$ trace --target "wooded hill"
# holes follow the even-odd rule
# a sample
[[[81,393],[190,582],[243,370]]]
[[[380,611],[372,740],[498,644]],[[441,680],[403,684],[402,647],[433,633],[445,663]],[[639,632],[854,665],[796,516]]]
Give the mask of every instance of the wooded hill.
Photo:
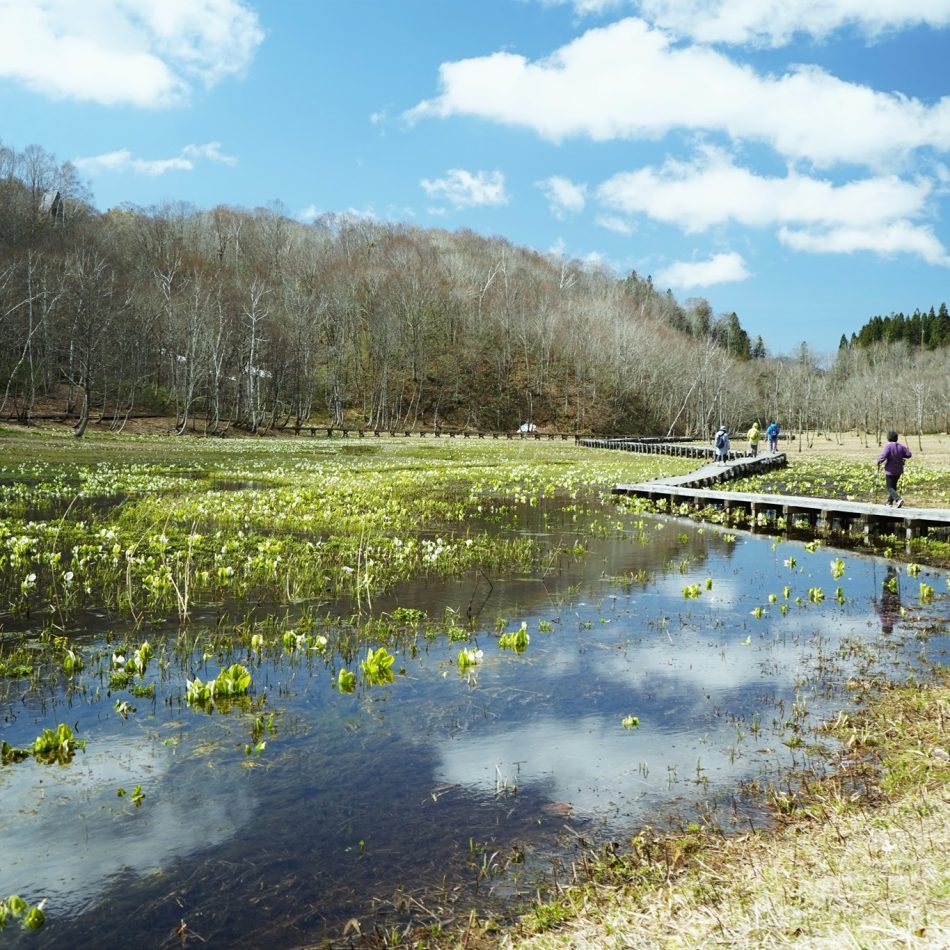
[[[634,273],[623,279],[610,271],[550,256],[466,231],[426,230],[334,215],[303,225],[280,208],[199,210],[185,205],[96,211],[73,170],[34,146],[20,153],[0,148],[0,379],[3,416],[29,422],[40,400],[56,395],[82,435],[91,415],[125,416],[143,410],[174,413],[180,431],[220,432],[232,426],[255,432],[318,421],[328,424],[388,428],[447,426],[508,431],[525,421],[560,431],[688,434],[707,439],[721,422],[743,432],[753,420],[777,418],[785,427],[934,429],[947,427],[947,352],[913,354],[900,345],[845,352],[830,366],[803,345],[791,358],[769,359],[761,338],[751,345],[735,313],[714,316],[706,300],[677,301]],[[896,384],[913,363],[913,387]]]

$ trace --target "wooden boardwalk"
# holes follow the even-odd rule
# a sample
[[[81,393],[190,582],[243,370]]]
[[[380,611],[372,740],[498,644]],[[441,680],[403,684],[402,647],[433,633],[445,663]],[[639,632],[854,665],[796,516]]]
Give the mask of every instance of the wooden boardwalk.
[[[452,438],[505,439],[563,440],[578,439],[575,433],[533,430],[528,432],[439,428],[433,429],[405,428],[380,428],[297,425],[288,428],[297,436],[307,432],[312,437],[325,433],[327,438],[339,437],[346,438],[352,436],[360,438],[371,436],[378,438],[383,437],[415,437]]]
[[[711,506],[723,509],[727,521],[746,522],[752,526],[770,526],[783,519],[786,527],[800,526],[819,531],[838,531],[850,534],[856,526],[867,536],[873,533],[902,534],[908,542],[914,537],[933,530],[950,531],[950,510],[901,507],[814,497],[716,490],[707,486],[751,473],[751,464],[768,458],[785,465],[785,455],[777,454],[707,465],[689,474],[629,485],[615,485],[613,493],[667,502],[668,506],[696,510]]]
[[[578,437],[575,441],[578,446],[633,452],[644,454],[659,454],[700,459],[715,459],[715,450],[712,445],[699,444],[691,437],[672,438],[668,439],[639,437],[599,438]],[[748,455],[744,452],[731,451],[727,454],[730,460],[744,458]]]

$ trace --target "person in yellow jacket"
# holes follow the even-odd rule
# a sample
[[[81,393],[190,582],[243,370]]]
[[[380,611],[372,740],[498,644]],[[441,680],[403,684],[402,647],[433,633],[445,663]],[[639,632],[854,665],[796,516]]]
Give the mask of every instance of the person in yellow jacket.
[[[761,433],[758,422],[755,421],[747,434],[750,448],[750,455],[754,457],[757,455],[759,442],[761,437]]]

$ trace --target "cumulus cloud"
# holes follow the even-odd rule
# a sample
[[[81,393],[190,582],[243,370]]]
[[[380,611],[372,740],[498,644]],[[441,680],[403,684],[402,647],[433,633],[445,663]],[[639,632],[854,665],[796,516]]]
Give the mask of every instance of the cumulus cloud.
[[[204,160],[234,166],[238,159],[222,152],[220,143],[213,142],[200,145],[186,145],[177,156],[160,159],[145,159],[134,156],[128,149],[122,149],[94,156],[77,158],[72,162],[78,170],[85,174],[92,175],[105,173],[116,174],[129,172],[156,177],[171,171],[192,171],[198,162]]]
[[[780,228],[779,240],[793,250],[816,253],[841,253],[870,252],[883,257],[889,257],[898,254],[909,254],[919,257],[930,264],[946,267],[950,266],[950,256],[930,227],[902,220],[871,228],[840,227],[820,231]]]
[[[766,143],[784,156],[826,166],[841,162],[876,165],[891,161],[921,147],[950,148],[950,96],[932,105],[841,80],[816,67],[798,67],[782,75],[763,75],[709,47],[674,45],[670,34],[632,17],[599,29],[592,29],[543,59],[532,61],[521,55],[506,52],[441,64],[438,95],[405,112],[408,121],[465,115],[529,129],[554,142],[585,136],[597,141],[661,137],[672,130],[698,130],[729,135],[732,139]]]
[[[753,44],[775,46],[784,45],[801,33],[822,39],[844,26],[856,28],[871,39],[888,32],[924,25],[938,29],[950,25],[950,6],[942,0],[805,0],[748,0],[744,3],[733,0],[640,0],[635,5],[644,18],[679,35],[704,43]]]
[[[930,263],[946,265],[948,254],[930,227],[918,222],[927,214],[936,189],[933,182],[921,177],[910,182],[892,174],[838,183],[789,171],[784,177],[767,177],[736,165],[730,156],[720,149],[705,148],[690,162],[669,159],[661,166],[620,173],[601,184],[595,194],[610,214],[643,215],[690,233],[700,233],[715,227],[730,225],[776,230],[780,241],[794,250],[829,253],[869,252],[885,256],[901,253],[913,254]],[[664,282],[681,287],[705,284],[710,280],[686,281],[669,277]],[[690,276],[692,264],[684,271],[675,271]],[[720,267],[729,263],[720,256]]]
[[[686,261],[676,262],[661,270],[656,276],[656,283],[661,286],[674,287],[683,290],[745,280],[750,274],[740,253],[718,253],[705,261]]]
[[[242,73],[264,36],[256,14],[244,0],[82,0],[0,0],[0,77],[18,81],[36,93],[52,98],[91,101],[106,105],[129,105],[152,108],[170,105],[185,98],[196,81],[210,87],[227,76]]]
[[[689,233],[701,232],[713,226],[729,223],[765,227],[796,223],[862,227],[923,214],[933,187],[924,179],[909,182],[890,174],[836,185],[830,181],[789,171],[784,177],[766,177],[735,164],[726,151],[704,147],[691,162],[668,159],[664,165],[620,173],[605,181],[597,190],[598,199],[616,213],[641,214],[677,226]]]
[[[507,204],[509,199],[505,189],[505,176],[499,171],[487,172],[481,171],[473,173],[463,169],[450,169],[442,179],[421,179],[420,184],[430,198],[446,201],[456,208],[465,208],[479,206],[495,206]]]
[[[560,176],[552,176],[536,182],[548,201],[552,214],[559,219],[564,219],[567,215],[578,213],[584,209],[586,202],[586,185],[574,183],[568,179]]]

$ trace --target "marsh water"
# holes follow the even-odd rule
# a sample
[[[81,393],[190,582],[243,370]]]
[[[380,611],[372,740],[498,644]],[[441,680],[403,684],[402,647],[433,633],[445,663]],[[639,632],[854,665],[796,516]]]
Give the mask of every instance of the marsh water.
[[[160,638],[177,643],[148,668],[154,699],[110,691],[108,677],[86,672],[71,689],[65,679],[36,691],[27,680],[0,680],[2,737],[14,746],[28,746],[43,728],[67,722],[87,743],[65,766],[26,761],[0,768],[0,893],[46,899],[47,924],[37,936],[6,932],[1,939],[50,947],[179,945],[288,947],[325,942],[358,943],[377,928],[446,923],[470,909],[512,914],[546,882],[564,879],[581,850],[629,836],[639,827],[711,821],[744,829],[767,821],[757,789],[786,782],[789,770],[823,766],[809,754],[818,722],[854,705],[854,684],[875,676],[923,678],[947,658],[947,576],[923,567],[917,576],[877,558],[675,519],[620,513],[628,529],[589,543],[585,557],[561,556],[543,576],[471,576],[406,585],[372,604],[375,613],[410,607],[473,630],[469,642],[420,636],[397,651],[394,683],[342,693],[335,686],[340,661],[314,651],[183,650],[176,624],[136,632],[160,654]],[[513,504],[484,526],[570,546],[580,528],[575,508],[555,502],[538,506]],[[251,702],[203,712],[184,702],[185,678],[211,676],[230,662],[244,662],[252,672]],[[86,614],[79,637],[85,651],[111,650],[121,622],[101,614]],[[525,625],[531,639],[523,652],[498,647],[498,634]],[[476,665],[460,673],[457,657],[461,648],[482,651]],[[921,582],[938,592],[934,604],[920,604]],[[327,604],[320,609],[345,615],[353,606]],[[829,565],[844,561],[839,578]]]

